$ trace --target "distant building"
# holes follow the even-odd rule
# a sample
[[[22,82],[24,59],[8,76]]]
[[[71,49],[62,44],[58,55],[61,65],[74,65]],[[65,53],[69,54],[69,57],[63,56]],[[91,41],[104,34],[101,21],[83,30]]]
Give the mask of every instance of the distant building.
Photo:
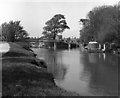
[[[57,35],[56,38],[56,40],[62,40],[62,35]]]

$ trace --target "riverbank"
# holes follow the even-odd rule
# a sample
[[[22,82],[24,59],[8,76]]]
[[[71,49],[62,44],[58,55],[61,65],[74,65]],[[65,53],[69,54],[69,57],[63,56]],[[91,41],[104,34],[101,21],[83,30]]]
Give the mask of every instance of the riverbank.
[[[56,86],[54,82],[54,78],[52,74],[48,73],[46,67],[47,67],[44,62],[40,60],[35,57],[36,56],[33,52],[29,50],[29,51],[25,49],[19,45],[14,43],[9,43],[10,47],[8,52],[6,53],[2,53],[2,61],[2,67],[0,71],[2,71],[2,96],[79,96],[78,94],[66,91]]]
[[[85,45],[85,46],[81,44],[80,45],[80,51],[84,52],[95,53],[110,53],[115,55],[120,56],[120,48],[112,49],[107,49],[103,51],[102,49],[93,48],[92,50],[90,49],[88,49],[88,45]]]

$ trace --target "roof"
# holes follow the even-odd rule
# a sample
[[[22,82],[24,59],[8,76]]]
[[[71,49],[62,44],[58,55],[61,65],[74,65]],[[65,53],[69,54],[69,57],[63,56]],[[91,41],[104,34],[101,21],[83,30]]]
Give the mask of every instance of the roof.
[[[93,41],[95,42],[89,42],[89,44],[95,43],[99,43],[97,42]]]

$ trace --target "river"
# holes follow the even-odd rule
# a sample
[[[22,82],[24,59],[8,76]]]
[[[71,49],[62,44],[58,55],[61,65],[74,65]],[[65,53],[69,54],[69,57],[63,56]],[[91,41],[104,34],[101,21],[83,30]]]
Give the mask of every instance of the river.
[[[120,57],[112,54],[98,53],[93,53],[81,52],[80,49],[64,50],[56,50],[56,51],[40,48],[33,48],[34,51],[40,59],[44,59],[48,65],[48,66],[47,70],[54,75],[56,85],[66,90],[78,93],[83,96],[114,96],[118,95],[118,69],[118,65],[120,61]]]

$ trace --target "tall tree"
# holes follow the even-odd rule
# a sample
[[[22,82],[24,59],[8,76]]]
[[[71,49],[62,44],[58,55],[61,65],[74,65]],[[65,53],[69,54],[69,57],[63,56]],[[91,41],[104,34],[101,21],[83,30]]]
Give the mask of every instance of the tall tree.
[[[87,18],[89,20],[88,24],[83,25],[83,27],[80,33],[81,37],[81,39],[85,39],[83,40],[87,39],[88,41],[95,40],[102,43],[109,42],[109,43],[114,42],[118,42],[118,38],[119,40],[120,38],[117,36],[120,35],[119,29],[118,26],[120,26],[120,22],[119,22],[120,20],[119,15],[120,17],[119,12],[120,14],[119,6],[115,5],[116,6],[104,6],[96,7],[91,11],[88,13]]]
[[[42,29],[44,30],[42,34],[45,36],[46,36],[46,38],[52,39],[56,40],[55,39],[58,33],[62,33],[65,29],[70,29],[66,22],[64,15],[60,14],[57,14],[55,15],[49,20],[45,23],[47,25]]]
[[[55,15],[49,20],[45,23],[47,25],[42,29],[44,30],[42,34],[48,39],[52,39],[55,40],[57,35],[60,33],[61,33],[66,29],[70,29],[66,22],[64,15],[60,14],[57,14]],[[54,51],[56,48],[56,42],[54,42]]]
[[[23,31],[23,27],[20,25],[20,21],[13,21],[15,22],[11,21],[8,23],[6,23],[6,22],[2,24],[2,34],[3,38],[7,41],[9,41],[13,42],[17,40],[22,40],[22,39],[27,37],[28,35],[28,34],[24,29]]]

